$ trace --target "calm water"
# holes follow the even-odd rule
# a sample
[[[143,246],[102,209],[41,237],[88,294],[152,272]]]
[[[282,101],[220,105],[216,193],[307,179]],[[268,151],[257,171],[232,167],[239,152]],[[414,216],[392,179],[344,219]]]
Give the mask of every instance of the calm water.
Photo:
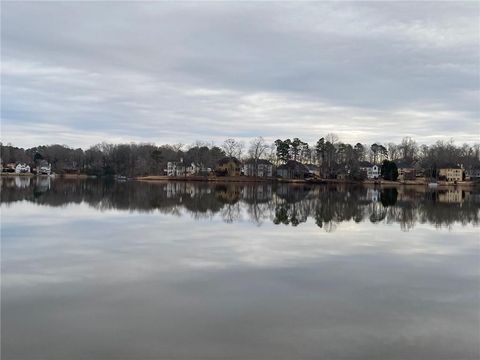
[[[344,187],[234,184],[162,183],[2,179],[1,209],[2,273],[1,291],[2,359],[383,359],[478,359],[480,330],[480,250],[479,246],[480,194],[465,191],[429,192],[424,189],[375,189]]]

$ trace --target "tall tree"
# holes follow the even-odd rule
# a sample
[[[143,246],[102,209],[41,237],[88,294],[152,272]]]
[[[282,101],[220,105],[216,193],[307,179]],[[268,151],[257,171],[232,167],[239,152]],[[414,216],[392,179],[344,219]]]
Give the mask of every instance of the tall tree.
[[[377,163],[379,151],[380,151],[380,146],[378,144],[374,143],[375,144],[372,144],[370,148],[373,156],[373,162],[374,164]]]
[[[291,142],[291,151],[293,158],[293,160],[297,161],[297,158],[301,151],[301,147],[304,143],[298,138],[294,138]]]
[[[397,180],[398,176],[398,171],[397,166],[394,161],[384,160],[381,166],[381,174],[383,179],[393,181]]]
[[[378,152],[381,160],[387,159],[388,157],[388,151],[386,147],[382,145],[378,145]]]
[[[317,142],[315,146],[315,151],[318,163],[321,165],[323,165],[325,161],[325,150],[326,152],[325,144],[325,140],[322,136]]]
[[[365,158],[365,148],[361,143],[357,143],[354,147],[354,150],[357,161],[363,161]]]
[[[301,154],[300,152],[301,157],[301,161],[306,163],[310,163],[311,161],[311,152],[308,143],[304,142],[303,142],[301,146]]]
[[[284,140],[278,139],[275,142],[276,149],[276,153],[277,157],[280,161],[285,162],[289,160],[290,158],[290,152],[291,140],[289,139]]]
[[[335,143],[329,142],[331,141],[326,141],[325,146],[326,159],[326,163],[327,177],[330,177],[329,178],[334,176],[334,171],[336,156],[337,150],[334,144]]]

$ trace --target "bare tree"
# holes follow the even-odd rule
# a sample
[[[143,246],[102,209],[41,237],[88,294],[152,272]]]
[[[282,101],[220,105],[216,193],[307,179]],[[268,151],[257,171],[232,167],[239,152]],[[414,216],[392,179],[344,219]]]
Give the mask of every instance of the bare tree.
[[[241,157],[243,151],[245,146],[243,142],[239,142],[232,138],[230,138],[225,140],[223,144],[221,146],[222,149],[228,157]]]
[[[176,152],[177,152],[181,151],[184,146],[184,144],[180,143],[175,144],[171,145],[172,149]]]
[[[328,133],[325,137],[325,141],[328,142],[329,142],[334,145],[339,141],[339,138],[337,134],[333,133]]]
[[[237,156],[240,160],[242,158],[245,148],[246,147],[244,142],[243,141],[239,141],[241,142],[238,142],[237,151]]]
[[[390,160],[395,160],[398,158],[399,150],[398,146],[396,144],[392,143],[388,143],[386,146],[388,150],[388,156]]]
[[[248,150],[249,155],[254,161],[255,172],[255,176],[259,175],[258,174],[258,160],[262,157],[269,147],[266,143],[263,137],[257,137],[250,142],[250,146]]]
[[[414,159],[418,151],[418,146],[416,142],[410,137],[406,137],[404,138],[403,138],[401,143],[398,147],[400,152],[400,154],[404,160],[411,161]]]
[[[268,148],[266,152],[266,158],[271,162],[276,164],[278,163],[278,159],[276,155],[276,146],[273,142]]]
[[[251,158],[255,160],[257,160],[261,158],[267,150],[269,147],[266,143],[263,137],[258,137],[252,140],[251,139],[249,150],[248,148],[248,153]]]

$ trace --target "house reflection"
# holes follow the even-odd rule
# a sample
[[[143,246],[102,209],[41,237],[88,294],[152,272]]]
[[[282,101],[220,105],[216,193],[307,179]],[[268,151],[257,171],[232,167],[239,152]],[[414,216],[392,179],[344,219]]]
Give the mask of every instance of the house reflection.
[[[463,202],[466,194],[465,191],[464,191],[457,189],[450,189],[448,190],[439,192],[438,195],[438,200],[439,202],[448,203],[457,203],[459,204]]]

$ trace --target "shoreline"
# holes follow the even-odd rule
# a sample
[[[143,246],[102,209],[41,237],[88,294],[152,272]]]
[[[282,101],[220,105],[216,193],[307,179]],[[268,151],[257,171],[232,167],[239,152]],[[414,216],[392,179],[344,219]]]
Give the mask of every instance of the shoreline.
[[[44,174],[24,173],[0,173],[0,177],[45,177],[69,179],[79,179],[96,178],[96,176],[89,175],[83,174],[53,174],[53,173],[49,175]]]
[[[19,176],[22,177],[33,177],[38,175],[31,173],[14,173],[2,172],[1,174],[0,172],[0,176],[11,177]]]

